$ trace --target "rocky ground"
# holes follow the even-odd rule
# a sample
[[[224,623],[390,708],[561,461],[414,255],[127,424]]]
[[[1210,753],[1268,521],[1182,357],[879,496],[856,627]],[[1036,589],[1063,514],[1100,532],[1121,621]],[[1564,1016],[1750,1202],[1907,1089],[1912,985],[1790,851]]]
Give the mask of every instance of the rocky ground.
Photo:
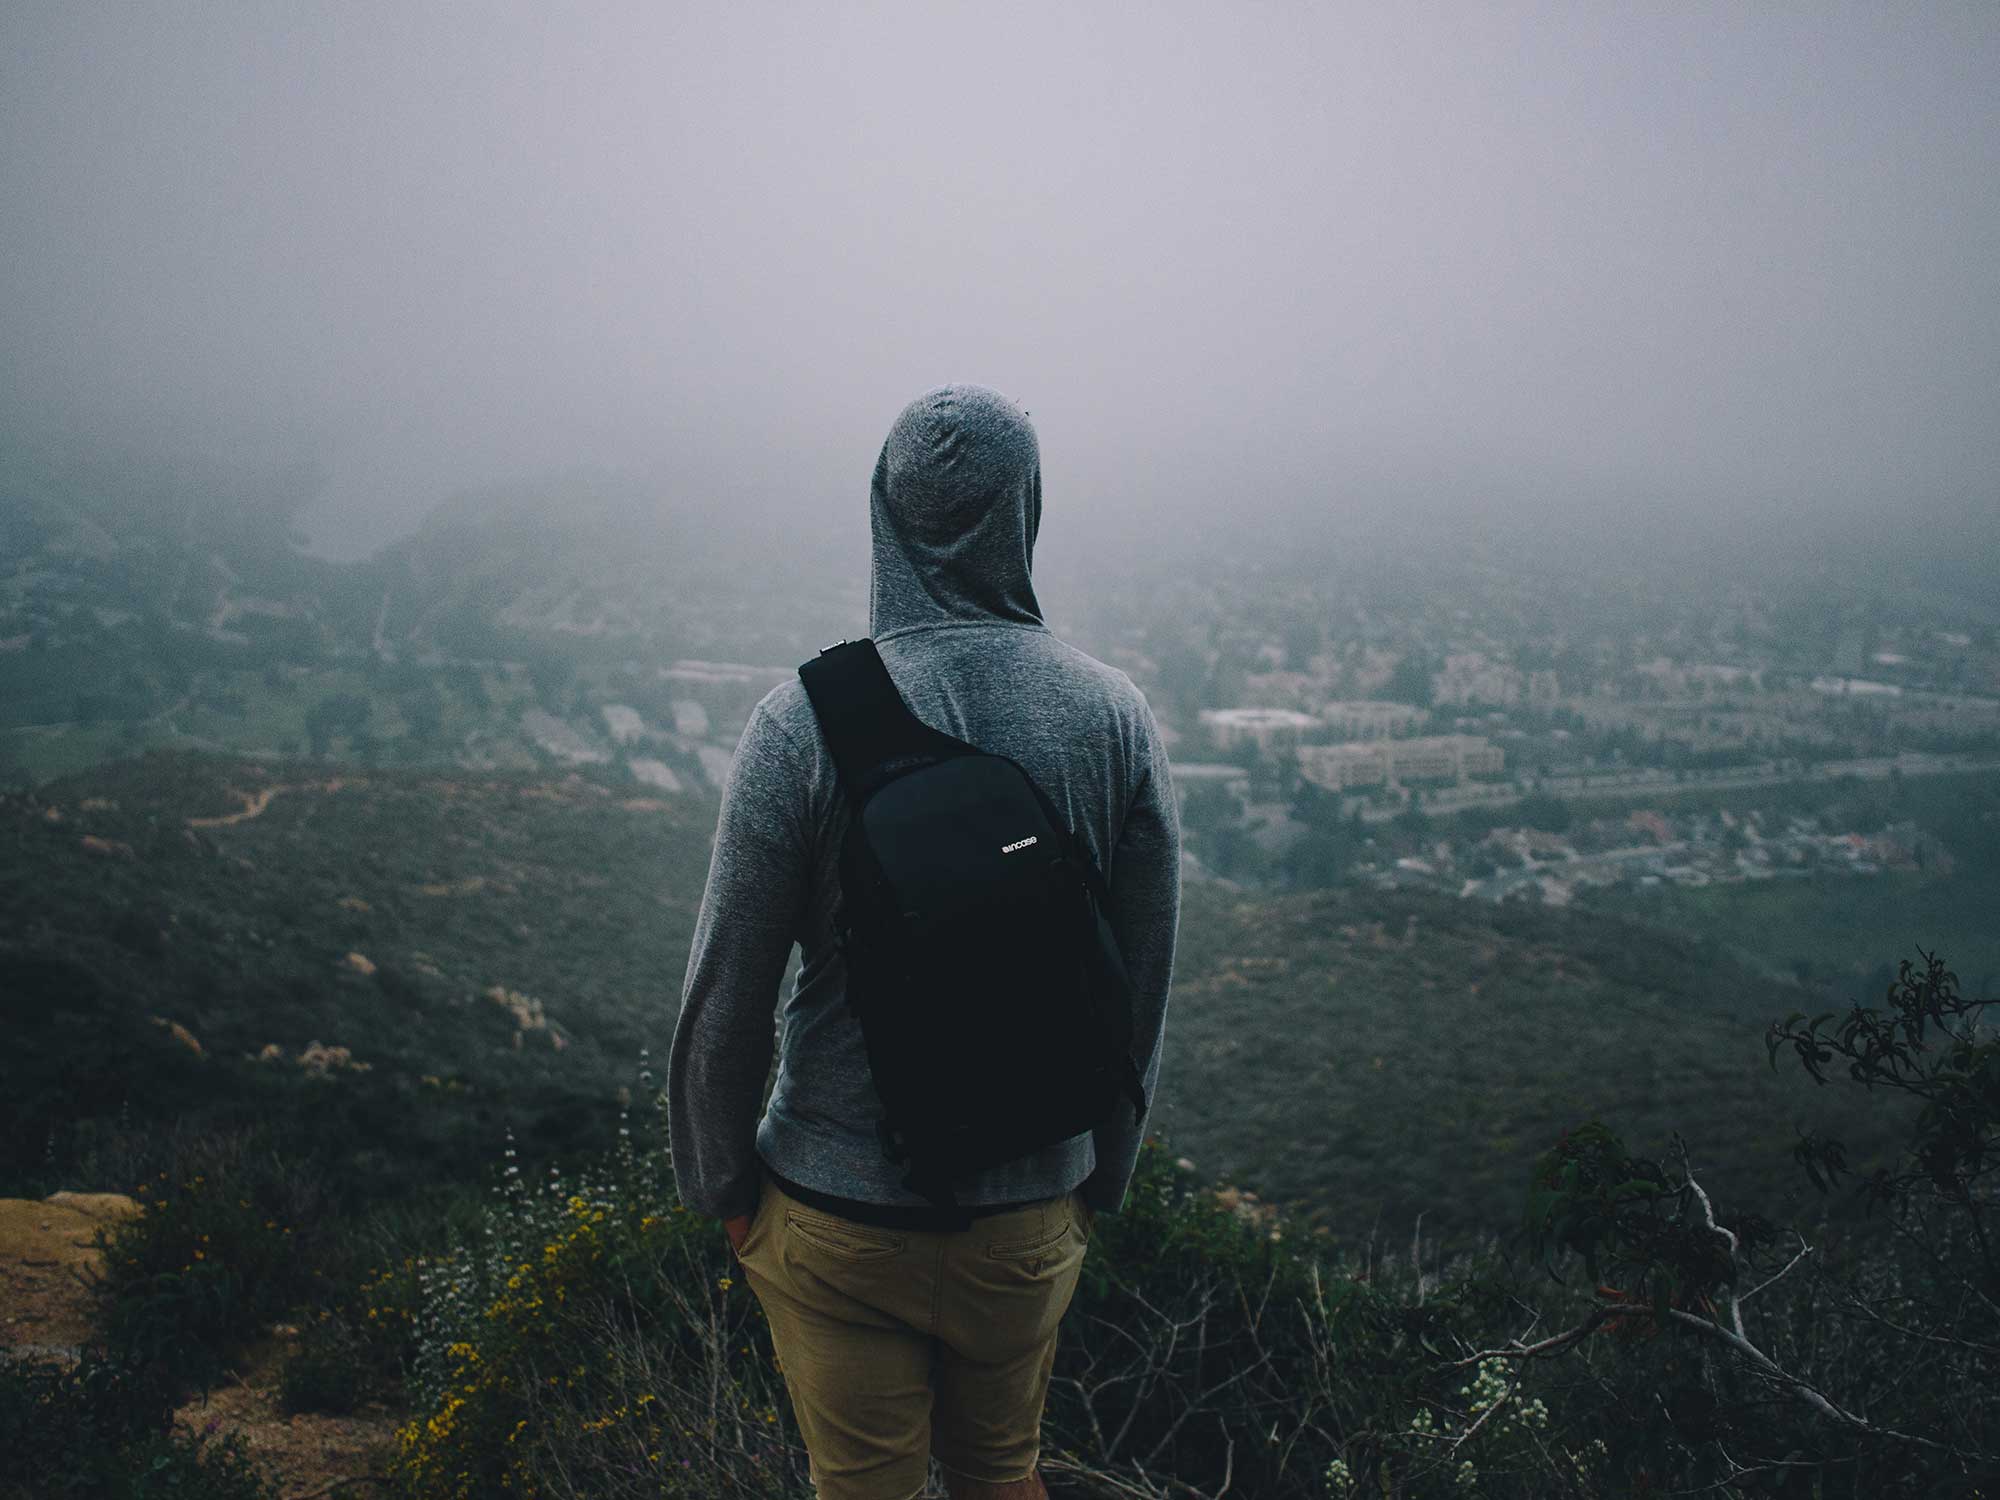
[[[377,1404],[345,1417],[284,1413],[278,1398],[279,1374],[296,1329],[281,1324],[248,1353],[226,1383],[178,1410],[175,1421],[192,1430],[236,1434],[283,1500],[364,1492],[381,1472],[392,1439],[394,1420]],[[137,1204],[123,1195],[58,1193],[46,1200],[0,1200],[0,1357],[75,1360],[90,1334],[90,1282],[99,1256],[92,1243],[98,1229],[137,1212]]]

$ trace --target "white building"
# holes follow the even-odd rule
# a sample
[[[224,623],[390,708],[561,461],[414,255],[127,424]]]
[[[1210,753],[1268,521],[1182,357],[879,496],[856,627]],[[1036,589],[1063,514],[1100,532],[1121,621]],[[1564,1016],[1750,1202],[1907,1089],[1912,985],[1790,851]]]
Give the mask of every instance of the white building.
[[[1296,746],[1303,734],[1319,726],[1319,720],[1313,715],[1292,709],[1240,707],[1223,709],[1202,709],[1199,714],[1200,721],[1219,748],[1227,749],[1252,741],[1266,754]]]
[[[683,790],[683,784],[675,771],[660,760],[652,758],[634,758],[628,762],[629,770],[636,780],[665,792],[678,793]]]
[[[1523,695],[1524,676],[1518,668],[1491,660],[1478,650],[1447,655],[1441,670],[1432,677],[1433,701],[1438,704],[1511,706],[1518,703]]]
[[[1821,675],[1814,678],[1811,684],[1812,690],[1825,695],[1861,697],[1900,697],[1903,691],[1900,686],[1869,680]]]
[[[1429,718],[1426,710],[1407,704],[1378,700],[1337,700],[1325,704],[1318,716],[1320,723],[1348,742],[1385,738],[1404,733],[1421,725]]]
[[[660,680],[694,684],[759,685],[770,687],[794,675],[795,668],[683,659],[656,670]]]
[[[630,706],[622,704],[606,704],[600,710],[614,744],[621,745],[631,744],[641,738],[647,731],[642,716]]]
[[[710,719],[704,705],[692,699],[674,699],[671,705],[675,723],[675,733],[686,738],[699,739],[707,737],[710,732]]]
[[[1329,790],[1342,791],[1352,787],[1401,785],[1411,782],[1462,782],[1476,777],[1500,775],[1504,770],[1504,751],[1481,736],[1451,735],[1396,740],[1390,739],[1301,748],[1298,753],[1300,773],[1305,779]]]
[[[530,709],[524,713],[521,720],[523,731],[534,744],[553,758],[571,765],[608,763],[612,757],[608,752],[589,743],[575,727],[539,709]]]

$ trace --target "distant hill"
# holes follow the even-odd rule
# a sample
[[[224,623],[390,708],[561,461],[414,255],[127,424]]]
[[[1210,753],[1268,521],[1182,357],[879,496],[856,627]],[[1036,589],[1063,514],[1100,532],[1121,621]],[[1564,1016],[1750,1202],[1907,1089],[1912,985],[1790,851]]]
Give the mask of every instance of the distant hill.
[[[523,679],[542,710],[588,736],[603,710],[664,689],[657,673],[679,659],[794,665],[865,617],[865,587],[816,573],[784,577],[756,527],[718,525],[699,499],[586,472],[460,495],[438,506],[413,533],[364,560],[336,563],[304,553],[289,517],[312,480],[305,472],[226,473],[201,465],[0,451],[0,785],[28,785],[153,748],[280,756],[322,752],[354,764],[542,768],[552,761],[521,722]],[[710,702],[725,750],[748,704]]]
[[[605,1144],[614,1125],[614,1090],[633,1081],[642,1045],[662,1065],[709,856],[713,803],[648,797],[599,768],[580,774],[451,774],[151,753],[0,800],[0,1194],[76,1162],[113,1160],[118,1132],[266,1120],[362,1197],[474,1176],[494,1161],[509,1124],[532,1154]],[[1563,1127],[1602,1113],[1645,1148],[1684,1128],[1715,1187],[1767,1193],[1784,1181],[1793,1113],[1814,1103],[1765,1068],[1760,1025],[1792,1001],[1783,988],[1702,947],[1612,920],[1362,891],[1263,898],[1188,886],[1157,1124],[1205,1171],[1299,1205],[1343,1236],[1383,1226],[1508,1226],[1530,1161]]]

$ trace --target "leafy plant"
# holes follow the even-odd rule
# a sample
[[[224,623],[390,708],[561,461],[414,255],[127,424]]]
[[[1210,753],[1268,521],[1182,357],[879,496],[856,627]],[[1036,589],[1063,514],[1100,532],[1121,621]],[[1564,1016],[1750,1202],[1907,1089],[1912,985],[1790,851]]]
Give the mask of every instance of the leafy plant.
[[[73,1366],[38,1360],[0,1360],[0,1500],[53,1500],[67,1496],[90,1500],[161,1500],[170,1496],[199,1496],[203,1500],[270,1500],[271,1492],[248,1462],[238,1438],[173,1426],[170,1388],[148,1362],[92,1348]]]
[[[1943,962],[1927,952],[1920,967],[1905,960],[1884,1004],[1809,1018],[1795,1012],[1767,1029],[1771,1066],[1788,1048],[1816,1084],[1845,1076],[1882,1100],[1909,1098],[1919,1102],[1897,1161],[1858,1178],[1857,1189],[1894,1231],[1888,1244],[1834,1257],[1750,1211],[1718,1211],[1681,1142],[1671,1168],[1632,1158],[1612,1132],[1595,1123],[1570,1133],[1540,1160],[1529,1192],[1526,1229],[1551,1269],[1572,1255],[1582,1260],[1595,1289],[1567,1329],[1533,1341],[1523,1336],[1488,1352],[1518,1361],[1558,1356],[1608,1331],[1649,1374],[1650,1401],[1629,1381],[1618,1401],[1661,1439],[1652,1467],[1727,1492],[1850,1497],[1988,1495],[2000,1479],[2000,1291],[1991,1236],[1993,1170],[2000,1164],[2000,1046],[1980,1023],[1992,1000],[1966,1000]],[[1824,1194],[1853,1172],[1840,1139],[1807,1131],[1794,1152],[1798,1165]]]
[[[370,1367],[362,1341],[345,1321],[329,1311],[306,1323],[297,1346],[286,1359],[280,1375],[279,1395],[281,1408],[290,1413],[317,1412],[339,1415],[353,1412],[371,1392]]]
[[[567,1175],[556,1172],[530,1188],[510,1150],[489,1210],[477,1233],[419,1261],[416,1349],[410,1383],[419,1414],[401,1429],[395,1478],[411,1497],[481,1496],[502,1489],[562,1496],[809,1494],[803,1453],[784,1400],[760,1306],[742,1282],[719,1229],[675,1202],[665,1149],[640,1154],[622,1123],[621,1147],[606,1160]]]
[[[314,1284],[309,1267],[296,1254],[293,1225],[279,1220],[291,1205],[280,1205],[270,1174],[257,1172],[240,1139],[215,1141],[177,1177],[164,1172],[137,1190],[142,1212],[98,1231],[94,1240],[103,1257],[96,1281],[100,1333],[113,1348],[145,1361],[150,1369],[185,1389],[210,1385],[237,1351]]]
[[[2000,1166],[2000,1036],[1982,1033],[1981,1016],[1996,1000],[1964,998],[1957,978],[1934,953],[1921,953],[1922,968],[1904,959],[1880,1009],[1853,1005],[1844,1016],[1831,1011],[1809,1019],[1796,1011],[1771,1027],[1766,1039],[1773,1069],[1781,1051],[1789,1047],[1815,1084],[1827,1084],[1829,1068],[1842,1065],[1851,1082],[1913,1098],[1920,1106],[1905,1155],[1895,1167],[1881,1167],[1858,1185],[1873,1205],[1903,1220],[1933,1205],[1957,1214],[1979,1248],[1982,1285],[1989,1296],[2000,1292],[2000,1248],[1994,1244],[1992,1179]],[[1808,1133],[1796,1149],[1795,1159],[1822,1192],[1850,1172],[1845,1142],[1823,1133]]]

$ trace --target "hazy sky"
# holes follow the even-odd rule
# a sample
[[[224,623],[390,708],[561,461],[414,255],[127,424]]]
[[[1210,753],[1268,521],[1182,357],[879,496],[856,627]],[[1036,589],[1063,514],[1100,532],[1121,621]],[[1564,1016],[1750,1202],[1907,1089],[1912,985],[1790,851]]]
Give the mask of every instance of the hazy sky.
[[[1532,513],[1545,501],[1619,520],[1760,527],[1906,510],[1934,536],[2000,509],[2000,4],[1593,4],[823,5],[176,4],[10,0],[0,11],[0,422],[160,432],[221,453],[314,454],[333,477],[310,528],[327,551],[365,552],[456,486],[586,462],[638,468],[751,516],[865,519],[868,471],[896,410],[933,383],[977,379],[1020,398],[1042,432],[1048,541],[1067,546],[1237,505],[1293,529],[1399,507]]]

